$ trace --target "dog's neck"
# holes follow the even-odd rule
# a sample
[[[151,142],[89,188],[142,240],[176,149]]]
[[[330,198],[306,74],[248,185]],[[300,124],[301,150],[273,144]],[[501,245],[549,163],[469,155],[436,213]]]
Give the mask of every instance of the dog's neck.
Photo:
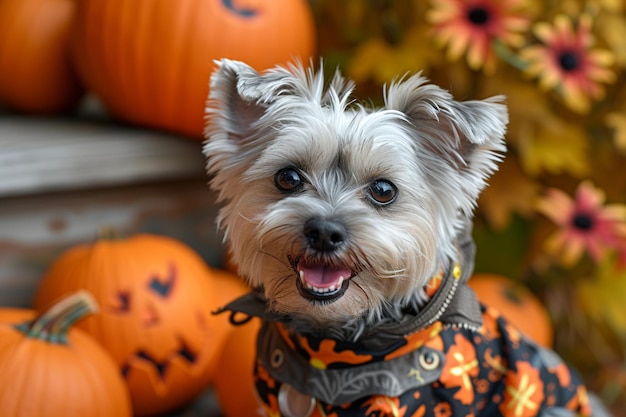
[[[481,315],[478,300],[466,283],[473,271],[474,245],[467,231],[459,234],[457,245],[457,260],[451,261],[442,266],[440,272],[431,278],[425,287],[404,305],[391,305],[386,307],[380,320],[373,322],[364,318],[354,320],[340,327],[318,328],[306,322],[273,313],[267,310],[267,304],[260,291],[254,291],[232,302],[218,312],[230,311],[232,324],[237,324],[241,314],[252,317],[256,316],[268,321],[281,322],[290,332],[312,339],[328,339],[368,345],[374,349],[381,349],[387,344],[394,343],[399,337],[419,331],[437,321],[441,321],[445,325],[473,328],[478,328],[481,324]]]

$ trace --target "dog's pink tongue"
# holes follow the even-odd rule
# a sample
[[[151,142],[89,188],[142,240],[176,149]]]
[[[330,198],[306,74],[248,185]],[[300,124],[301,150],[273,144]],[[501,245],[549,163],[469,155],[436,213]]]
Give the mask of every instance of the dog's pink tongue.
[[[339,268],[319,263],[310,264],[300,260],[297,267],[301,277],[310,285],[319,288],[328,288],[332,286],[336,286],[342,284],[339,282],[348,279],[351,275],[351,270],[347,268]]]

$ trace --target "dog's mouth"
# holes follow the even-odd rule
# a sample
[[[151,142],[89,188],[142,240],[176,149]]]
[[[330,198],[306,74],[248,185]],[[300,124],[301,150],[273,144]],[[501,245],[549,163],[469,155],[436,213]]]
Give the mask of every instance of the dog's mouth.
[[[317,261],[310,262],[300,257],[294,265],[299,277],[296,284],[301,296],[312,301],[319,301],[328,302],[333,301],[341,297],[348,288],[350,280],[354,275],[353,271],[346,266],[339,266]]]

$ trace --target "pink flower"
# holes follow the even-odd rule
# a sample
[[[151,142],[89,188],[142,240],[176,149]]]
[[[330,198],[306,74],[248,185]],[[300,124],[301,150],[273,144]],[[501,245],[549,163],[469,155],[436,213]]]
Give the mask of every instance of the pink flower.
[[[573,199],[561,190],[555,189],[549,189],[545,197],[539,201],[537,209],[558,225],[560,229],[546,240],[546,250],[552,254],[559,254],[563,266],[573,266],[586,251],[594,261],[599,262],[608,249],[618,249],[624,242],[626,235],[626,206],[620,204],[604,205],[605,196],[603,191],[594,187],[590,182],[586,181],[580,184]]]
[[[488,72],[494,70],[496,60],[492,44],[497,41],[509,46],[520,46],[524,40],[523,34],[529,26],[530,20],[520,12],[520,6],[524,4],[524,0],[433,0],[431,9],[427,15],[427,19],[433,26],[433,33],[436,41],[448,48],[448,58],[455,61],[465,53],[468,64],[472,69],[483,69]]]
[[[614,63],[614,57],[609,51],[601,49],[592,49],[593,43],[593,37],[591,31],[591,18],[586,15],[580,16],[577,26],[565,15],[559,15],[555,18],[553,26],[547,23],[537,23],[534,27],[534,31],[542,44],[527,47],[520,52],[520,56],[528,62],[528,66],[525,71],[530,75],[538,78],[540,87],[544,89],[556,89],[562,96],[564,101],[571,109],[583,114],[589,110],[590,99],[601,99],[604,95],[604,87],[599,83],[606,83],[613,82],[616,78],[614,73],[609,67]]]

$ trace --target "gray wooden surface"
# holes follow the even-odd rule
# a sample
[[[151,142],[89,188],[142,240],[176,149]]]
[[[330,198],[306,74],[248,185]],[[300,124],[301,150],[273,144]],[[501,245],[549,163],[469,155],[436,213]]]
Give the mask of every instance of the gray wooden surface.
[[[201,143],[163,133],[124,126],[105,120],[81,118],[42,118],[0,114],[0,197],[73,189],[106,186],[117,186],[125,184],[200,177],[204,175],[204,161],[201,151]]]
[[[30,307],[36,286],[50,264],[66,249],[76,244],[92,241],[101,226],[113,227],[122,235],[148,232],[174,237],[194,248],[210,265],[219,266],[223,257],[221,241],[215,227],[216,210],[212,193],[208,189],[200,143],[160,132],[138,129],[115,123],[100,115],[63,118],[44,118],[3,114],[0,110],[0,306]],[[221,413],[210,387],[198,400],[171,417],[217,417]]]
[[[34,288],[50,262],[69,246],[94,239],[99,228],[104,226],[113,227],[122,235],[143,232],[158,233],[178,238],[198,251],[209,264],[220,265],[222,246],[215,229],[216,207],[207,183],[200,143],[163,133],[124,126],[102,117],[46,118],[0,114],[0,305],[28,306]]]

